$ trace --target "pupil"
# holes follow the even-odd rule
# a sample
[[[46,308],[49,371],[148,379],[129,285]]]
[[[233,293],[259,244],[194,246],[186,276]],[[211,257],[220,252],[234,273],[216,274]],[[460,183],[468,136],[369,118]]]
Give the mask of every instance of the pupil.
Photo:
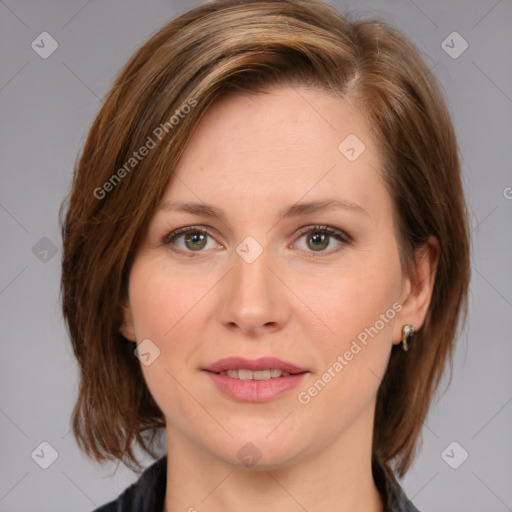
[[[326,241],[327,237],[327,235],[323,234],[319,234],[317,233],[311,237],[311,239],[313,243],[313,247],[316,248],[325,248],[327,245]]]
[[[192,247],[188,247],[194,249],[201,248],[204,246],[204,242],[203,244],[200,243],[205,241],[205,235],[202,233],[195,233],[193,234],[188,236],[187,239],[187,245],[191,240],[192,244]]]

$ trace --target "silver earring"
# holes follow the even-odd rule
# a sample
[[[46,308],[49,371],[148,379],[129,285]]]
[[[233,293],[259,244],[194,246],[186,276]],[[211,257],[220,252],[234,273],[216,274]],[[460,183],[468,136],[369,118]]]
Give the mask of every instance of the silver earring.
[[[404,351],[408,351],[409,348],[407,343],[410,337],[415,333],[415,329],[413,325],[411,324],[404,324],[402,328],[402,347]]]

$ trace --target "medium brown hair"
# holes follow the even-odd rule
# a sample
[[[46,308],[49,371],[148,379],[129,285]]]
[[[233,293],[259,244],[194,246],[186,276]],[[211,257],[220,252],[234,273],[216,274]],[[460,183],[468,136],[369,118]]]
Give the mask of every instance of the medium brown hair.
[[[130,270],[133,258],[182,152],[202,116],[216,100],[232,91],[259,93],[273,85],[318,87],[354,104],[365,117],[381,157],[383,177],[393,202],[393,213],[403,272],[414,269],[414,251],[434,235],[441,247],[431,302],[422,328],[417,332],[407,353],[394,345],[386,373],[378,391],[372,453],[389,469],[392,460],[399,475],[404,475],[414,459],[422,426],[448,360],[451,366],[460,313],[467,317],[467,295],[470,276],[468,222],[456,139],[451,119],[433,75],[412,43],[398,31],[378,20],[349,20],[332,7],[317,0],[281,0],[265,1],[225,0],[208,3],[182,14],[161,28],[133,55],[115,81],[93,123],[74,172],[72,188],[62,211],[63,254],[61,291],[64,316],[81,373],[78,398],[72,413],[73,432],[80,448],[95,461],[120,460],[128,466],[142,467],[132,451],[134,442],[155,458],[152,442],[166,419],[147,388],[134,348],[119,332]]]

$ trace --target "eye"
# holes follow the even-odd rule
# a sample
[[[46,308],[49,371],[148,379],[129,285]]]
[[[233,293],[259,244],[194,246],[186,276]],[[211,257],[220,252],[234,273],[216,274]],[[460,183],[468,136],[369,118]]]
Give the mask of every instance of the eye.
[[[162,243],[171,247],[173,251],[181,253],[189,257],[195,257],[194,253],[203,252],[203,249],[208,248],[208,238],[212,238],[207,229],[196,226],[187,226],[173,231],[162,238]],[[332,237],[341,244],[350,245],[353,240],[349,235],[342,231],[328,226],[315,225],[302,228],[298,233],[299,240],[304,237],[306,238],[306,252],[321,253],[331,254],[334,251],[325,251],[331,244]],[[183,238],[184,246],[176,242]],[[312,254],[311,257],[317,257],[317,254]]]
[[[300,239],[305,237],[306,247],[305,251],[309,252],[322,253],[327,252],[327,256],[334,251],[323,251],[331,245],[331,239],[333,238],[342,244],[346,245],[350,245],[353,240],[349,235],[337,229],[327,226],[315,225],[317,226],[309,226],[301,229],[298,234]],[[312,254],[312,257],[317,257],[317,254]]]
[[[201,250],[208,246],[208,240],[211,236],[206,229],[195,226],[189,226],[175,230],[162,238],[162,243],[165,245],[173,245],[177,247],[177,249],[171,248],[181,253],[205,252]],[[183,237],[184,247],[175,242]],[[188,257],[193,257],[195,254],[187,254]]]

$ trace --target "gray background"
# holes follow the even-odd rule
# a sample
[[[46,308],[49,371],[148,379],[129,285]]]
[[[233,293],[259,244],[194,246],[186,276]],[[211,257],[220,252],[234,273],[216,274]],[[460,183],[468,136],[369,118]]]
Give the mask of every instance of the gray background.
[[[1,231],[0,302],[1,349],[0,368],[0,511],[87,511],[114,498],[138,477],[122,465],[113,477],[114,464],[100,468],[80,453],[70,431],[69,419],[77,390],[77,369],[60,314],[58,299],[61,243],[57,219],[58,208],[69,187],[73,164],[102,98],[125,60],[162,24],[199,2],[152,0],[0,1],[0,227]],[[508,0],[457,1],[389,0],[335,3],[342,11],[358,15],[375,15],[401,28],[418,46],[440,80],[457,129],[463,160],[464,184],[471,213],[472,235],[472,276],[468,327],[459,339],[451,385],[433,405],[423,429],[423,444],[413,468],[401,483],[421,512],[497,512],[512,510],[512,369],[512,277],[511,266],[512,174],[511,170],[512,96],[512,3]],[[30,45],[45,30],[59,43],[56,51],[44,60]],[[470,45],[458,58],[452,58],[441,45],[454,30]],[[52,455],[42,442],[48,442],[59,455],[46,470],[39,466]],[[460,51],[462,39],[447,39],[452,53]],[[456,469],[451,468],[463,460],[464,449],[470,456]]]

